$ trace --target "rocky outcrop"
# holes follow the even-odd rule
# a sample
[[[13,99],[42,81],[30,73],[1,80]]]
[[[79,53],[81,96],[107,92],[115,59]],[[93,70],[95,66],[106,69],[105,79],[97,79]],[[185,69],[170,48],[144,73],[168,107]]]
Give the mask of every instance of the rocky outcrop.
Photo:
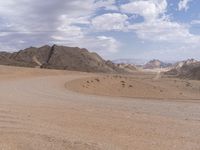
[[[50,54],[51,47],[46,45],[47,46],[43,46],[39,48],[32,47],[22,50],[21,50],[18,52],[13,53],[10,57],[10,59],[15,60],[15,61],[23,63],[25,66],[29,67],[33,67],[38,66],[38,63],[42,64],[47,62],[48,56],[49,52]],[[36,62],[37,59],[38,62]]]

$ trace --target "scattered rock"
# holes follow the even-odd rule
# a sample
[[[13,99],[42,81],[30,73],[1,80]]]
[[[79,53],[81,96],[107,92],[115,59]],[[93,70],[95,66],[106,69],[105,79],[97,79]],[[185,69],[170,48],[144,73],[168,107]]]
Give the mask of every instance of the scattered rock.
[[[98,82],[100,82],[100,80],[98,78],[94,79]]]
[[[125,81],[121,81],[121,83],[125,83]]]
[[[186,84],[186,87],[191,87],[191,85],[188,81]]]

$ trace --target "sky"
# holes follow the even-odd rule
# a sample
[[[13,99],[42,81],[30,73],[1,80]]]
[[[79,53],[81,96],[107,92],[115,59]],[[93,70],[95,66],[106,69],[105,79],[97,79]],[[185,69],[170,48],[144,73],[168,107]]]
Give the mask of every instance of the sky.
[[[166,61],[171,61],[182,60],[190,58],[200,59],[200,0],[48,0],[44,1],[38,0],[0,0],[0,51],[15,51],[32,46],[53,45],[53,44],[77,47],[85,48],[98,53],[105,58],[113,60],[122,58],[137,59],[158,59]]]

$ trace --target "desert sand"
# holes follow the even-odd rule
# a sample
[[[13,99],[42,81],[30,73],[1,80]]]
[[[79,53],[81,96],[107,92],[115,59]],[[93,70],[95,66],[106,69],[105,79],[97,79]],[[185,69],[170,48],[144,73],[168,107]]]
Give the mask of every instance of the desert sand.
[[[179,100],[200,100],[200,81],[196,80],[188,80],[168,77],[163,75],[159,72],[136,72],[130,75],[96,75],[92,77],[77,79],[71,81],[66,83],[66,88],[70,90],[79,92],[83,93],[100,95],[120,97],[142,98],[151,99],[159,99],[166,100],[164,99]]]
[[[151,74],[137,73],[132,76],[124,76],[91,74],[87,73],[63,71],[10,67],[0,66],[0,149],[5,150],[162,150],[200,150],[200,104],[198,88],[200,85],[198,81],[185,81],[178,79],[158,78],[157,74]],[[109,88],[110,92],[105,93]],[[133,89],[137,90],[134,94]]]

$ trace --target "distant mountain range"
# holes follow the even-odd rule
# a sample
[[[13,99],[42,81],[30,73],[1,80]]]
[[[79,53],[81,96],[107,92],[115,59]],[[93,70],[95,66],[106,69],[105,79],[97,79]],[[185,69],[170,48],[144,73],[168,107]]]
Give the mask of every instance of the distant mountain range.
[[[152,60],[143,65],[139,66],[142,67],[144,69],[153,69],[166,68],[170,71],[168,71],[163,74],[168,75],[182,78],[189,79],[200,80],[200,62],[194,59],[189,59],[184,61],[180,61],[175,63],[166,63],[156,59],[155,59],[153,60]],[[126,62],[127,65],[130,64],[134,64],[134,59],[133,61],[130,59],[121,59],[123,60],[113,61],[116,62]],[[135,65],[131,65],[133,66]]]
[[[78,71],[89,72],[115,73],[131,73],[139,69],[137,64],[140,64],[139,68],[148,69],[163,68],[167,68],[170,70],[164,74],[183,78],[196,79],[200,80],[200,62],[196,60],[192,59],[187,60],[178,62],[173,64],[169,63],[166,63],[156,59],[150,61],[145,64],[143,60],[131,59],[121,59],[113,61],[105,60],[96,53],[90,53],[87,49],[83,49],[76,47],[68,47],[55,45],[51,46],[46,45],[38,48],[34,47],[28,48],[20,51],[11,53],[7,52],[0,52],[0,65],[22,66],[25,67],[36,67],[52,69],[58,69]]]
[[[173,64],[169,63],[163,62],[157,59],[150,60],[150,61],[139,59],[116,59],[118,60],[113,60],[113,63],[120,64],[120,63],[123,64],[129,64],[144,68],[145,69],[150,69],[161,68],[165,68],[170,66]]]

